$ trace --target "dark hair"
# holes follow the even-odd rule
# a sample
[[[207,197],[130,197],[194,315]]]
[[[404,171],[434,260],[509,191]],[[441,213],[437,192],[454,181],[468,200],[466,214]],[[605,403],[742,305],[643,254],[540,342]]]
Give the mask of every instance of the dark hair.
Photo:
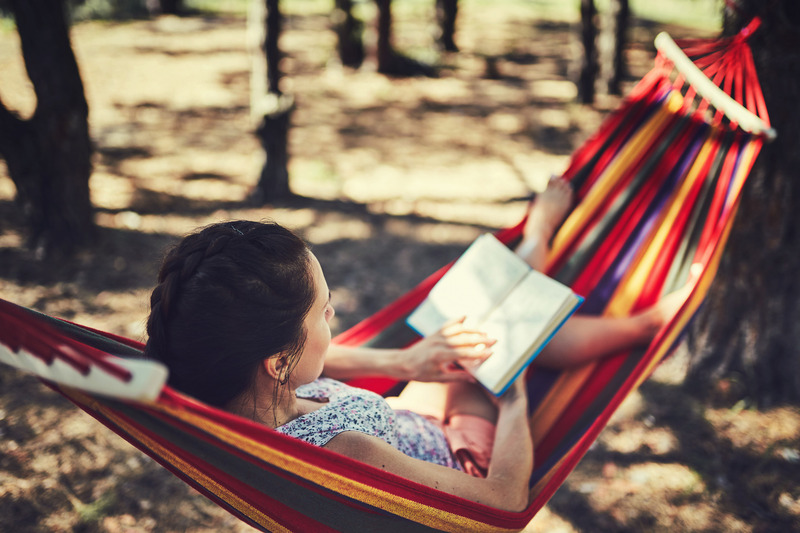
[[[145,350],[146,356],[162,361],[169,367],[169,384],[177,389],[214,406],[221,407],[240,395],[252,385],[258,366],[264,359],[282,352],[296,357],[302,350],[306,337],[304,321],[314,301],[315,292],[308,248],[304,241],[288,230],[274,223],[236,221],[211,225],[186,237],[165,255],[151,299],[151,310],[147,325],[148,340]]]

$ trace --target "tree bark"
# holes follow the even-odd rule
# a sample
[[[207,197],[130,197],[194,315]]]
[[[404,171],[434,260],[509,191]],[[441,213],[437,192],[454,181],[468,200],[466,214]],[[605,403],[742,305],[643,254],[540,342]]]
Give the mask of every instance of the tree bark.
[[[581,41],[583,49],[583,56],[581,60],[578,83],[578,91],[579,99],[585,104],[590,104],[594,102],[595,94],[595,82],[598,70],[596,44],[597,29],[595,20],[597,12],[594,0],[581,0]]]
[[[9,173],[17,189],[17,200],[25,212],[30,231],[29,245],[43,251],[72,251],[90,243],[94,235],[94,223],[89,191],[92,149],[88,124],[88,108],[78,67],[72,51],[62,0],[11,0],[10,5],[19,33],[26,68],[37,98],[37,107],[31,119],[22,120],[0,102],[0,153],[6,161]]]
[[[281,92],[280,81],[283,75],[280,68],[282,54],[278,44],[283,24],[283,18],[279,8],[279,0],[253,0],[249,23],[255,39],[253,73],[251,80],[251,112],[256,123],[256,133],[264,150],[265,162],[258,182],[251,196],[251,201],[260,204],[288,198],[292,196],[289,184],[288,163],[288,136],[294,104],[293,99]]]
[[[458,8],[458,0],[436,0],[436,16],[439,29],[437,37],[437,43],[442,50],[449,52],[457,52],[458,48],[454,40]]]
[[[279,0],[265,0],[266,12],[265,23],[266,31],[264,41],[263,49],[266,60],[267,70],[267,92],[280,95],[281,91],[279,85],[282,74],[280,67],[280,62],[282,58],[282,53],[279,47],[279,40],[283,25],[283,17],[279,7]]]
[[[336,0],[332,18],[334,30],[337,36],[337,49],[342,65],[353,68],[358,68],[362,65],[365,55],[363,41],[363,23],[352,14],[353,0]]]
[[[289,159],[288,144],[288,135],[291,124],[291,117],[294,107],[293,98],[283,95],[276,99],[273,111],[264,114],[256,132],[259,138],[266,157],[265,163],[262,169],[257,189],[252,198],[260,204],[289,198],[293,196],[289,184],[288,163]]]
[[[797,181],[797,170],[800,166],[800,48],[800,13],[794,0],[769,1],[749,0],[736,3],[743,11],[727,20],[728,29],[737,30],[750,21],[752,15],[759,15],[764,23],[750,39],[759,78],[774,127],[778,133],[777,139],[764,147],[745,186],[740,207],[720,269],[703,310],[691,331],[690,340],[691,363],[686,382],[690,390],[716,392],[718,397],[729,402],[745,398],[763,408],[783,403],[800,403],[800,252],[800,188]]]
[[[163,14],[172,15],[180,15],[183,11],[183,0],[146,0],[145,4],[149,13],[152,15],[159,15]]]
[[[627,43],[627,33],[629,24],[630,12],[628,0],[611,0],[608,12],[605,16],[605,22],[602,32],[604,44],[601,48],[600,75],[601,82],[608,94],[621,95],[621,82],[625,74],[626,68],[624,60],[624,49]]]
[[[375,0],[378,9],[377,28],[378,33],[376,50],[377,68],[378,72],[388,75],[401,77],[408,76],[419,76],[436,77],[438,73],[434,67],[405,56],[395,51],[392,42],[392,21],[391,0]]]
[[[377,26],[377,46],[376,53],[379,72],[392,72],[396,55],[392,43],[392,21],[391,0],[375,0],[378,9]]]

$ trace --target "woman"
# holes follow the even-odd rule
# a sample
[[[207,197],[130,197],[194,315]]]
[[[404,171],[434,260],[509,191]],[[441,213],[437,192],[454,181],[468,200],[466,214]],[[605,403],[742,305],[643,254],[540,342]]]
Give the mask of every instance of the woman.
[[[519,511],[528,504],[528,483],[533,466],[533,447],[527,425],[527,394],[521,378],[499,399],[484,393],[455,362],[489,356],[493,340],[457,321],[406,350],[374,350],[331,346],[330,321],[334,314],[329,290],[319,262],[301,239],[279,225],[240,221],[214,225],[185,238],[165,258],[151,302],[146,353],[170,368],[170,384],[189,395],[280,431],[436,489],[502,509]],[[661,304],[640,314],[620,319],[576,317],[568,322],[537,360],[552,365],[573,365],[625,347],[648,342],[663,322],[667,306]],[[558,179],[533,204],[519,253],[535,267],[541,267],[549,239],[572,201],[569,186]],[[439,382],[412,386],[391,407],[383,398],[368,391],[353,388],[331,378],[345,379],[367,374]],[[418,387],[427,387],[421,397]]]

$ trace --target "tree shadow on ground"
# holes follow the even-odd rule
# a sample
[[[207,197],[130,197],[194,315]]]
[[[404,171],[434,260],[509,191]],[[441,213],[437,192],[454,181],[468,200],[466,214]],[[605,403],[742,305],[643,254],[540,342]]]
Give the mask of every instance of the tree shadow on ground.
[[[23,246],[0,248],[0,278],[25,286],[57,285],[65,282],[72,283],[74,291],[81,292],[71,297],[88,296],[104,290],[131,290],[151,285],[155,277],[155,267],[166,245],[175,239],[173,235],[158,233],[148,233],[132,230],[99,226],[97,230],[94,246],[69,258],[51,258],[44,260],[35,251]],[[0,213],[5,202],[0,202]],[[60,286],[65,290],[69,291],[66,286]]]
[[[628,453],[611,450],[599,442],[588,451],[582,461],[582,468],[603,477],[604,466],[614,465],[613,472],[644,465],[683,465],[698,476],[705,488],[701,493],[692,490],[674,491],[663,503],[676,509],[697,499],[714,498],[717,509],[714,514],[735,516],[758,531],[789,531],[798,526],[797,517],[779,503],[779,495],[796,491],[796,480],[800,478],[800,463],[785,460],[775,454],[776,448],[797,446],[796,439],[781,440],[771,443],[761,453],[752,446],[738,445],[723,431],[713,425],[705,415],[705,407],[700,399],[688,393],[684,386],[660,383],[650,380],[639,388],[646,405],[636,422],[651,429],[667,429],[674,437],[677,447],[665,453],[659,453],[644,444],[636,451]],[[590,494],[564,484],[549,502],[548,507],[581,531],[606,531],[629,532],[658,529],[655,515],[648,515],[646,508],[639,508],[636,516],[625,516],[624,521],[607,512],[599,511],[590,501]]]

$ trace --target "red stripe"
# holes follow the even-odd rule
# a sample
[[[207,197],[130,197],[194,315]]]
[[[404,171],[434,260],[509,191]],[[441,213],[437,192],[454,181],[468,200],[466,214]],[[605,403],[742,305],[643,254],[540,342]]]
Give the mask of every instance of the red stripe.
[[[56,359],[67,364],[83,375],[88,375],[92,366],[97,366],[106,373],[124,382],[130,381],[132,376],[129,370],[114,363],[114,356],[66,336],[56,329],[19,306],[0,300],[0,315],[3,319],[0,323],[0,334],[13,345],[14,351],[24,348],[32,354],[49,365]]]

